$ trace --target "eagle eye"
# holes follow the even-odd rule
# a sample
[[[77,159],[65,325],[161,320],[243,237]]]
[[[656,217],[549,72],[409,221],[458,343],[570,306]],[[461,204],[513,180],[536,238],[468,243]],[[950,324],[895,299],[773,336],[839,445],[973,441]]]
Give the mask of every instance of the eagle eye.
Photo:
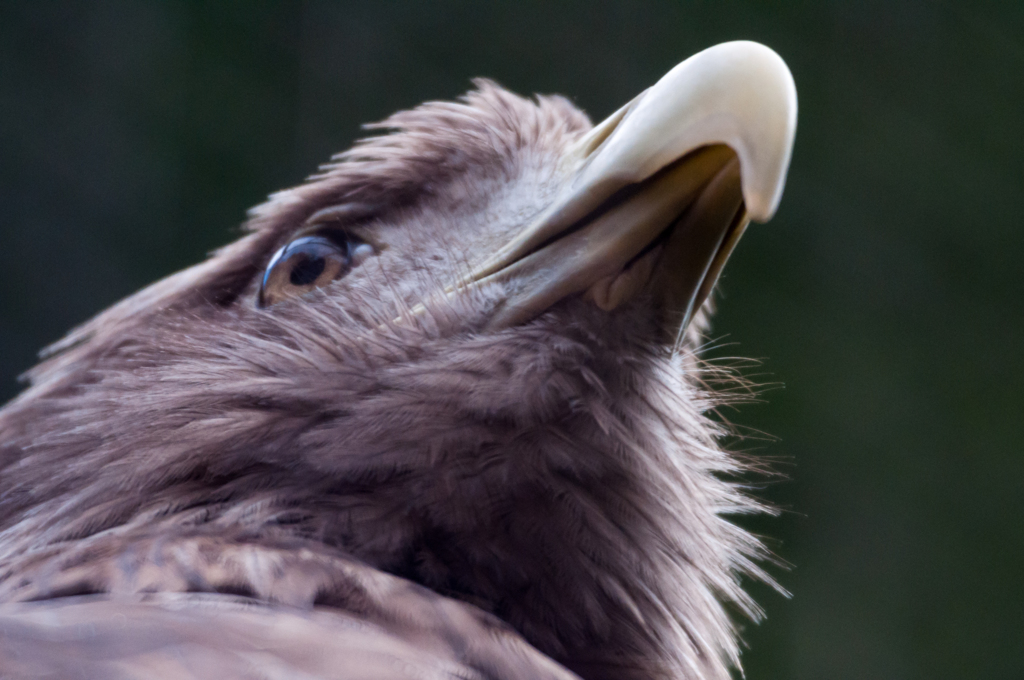
[[[257,301],[257,307],[268,307],[289,298],[296,297],[325,286],[345,276],[352,267],[373,252],[373,246],[341,234],[303,236],[292,241],[275,253],[268,264],[262,280]]]

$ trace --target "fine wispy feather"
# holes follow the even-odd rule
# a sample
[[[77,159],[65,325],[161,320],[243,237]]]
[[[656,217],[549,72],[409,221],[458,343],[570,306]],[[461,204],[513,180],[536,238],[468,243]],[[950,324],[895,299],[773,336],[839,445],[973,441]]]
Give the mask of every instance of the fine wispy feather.
[[[752,43],[730,43],[695,56],[598,128],[562,97],[521,98],[484,79],[458,103],[427,103],[371,127],[382,131],[338,156],[305,184],[276,194],[251,212],[246,235],[197,266],[163,280],[110,308],[47,351],[24,393],[0,411],[0,668],[3,677],[249,677],[726,678],[739,661],[735,615],[759,619],[760,611],[739,586],[742,576],[764,579],[760,542],[728,520],[730,515],[764,511],[736,482],[747,466],[719,445],[726,432],[708,413],[732,396],[709,388],[722,372],[701,362],[710,286],[750,217],[763,222],[775,209],[789,157],[796,107],[788,72],[773,52]],[[763,97],[752,112],[714,95],[715,88]],[[662,120],[695,133],[696,142],[667,135]]]

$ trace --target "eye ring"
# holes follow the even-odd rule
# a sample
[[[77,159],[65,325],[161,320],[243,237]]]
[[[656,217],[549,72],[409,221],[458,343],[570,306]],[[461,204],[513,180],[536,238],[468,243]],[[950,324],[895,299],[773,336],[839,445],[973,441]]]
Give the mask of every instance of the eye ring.
[[[327,285],[343,277],[357,264],[374,252],[372,247],[345,234],[315,234],[302,236],[291,241],[276,252],[269,262],[264,273],[257,298],[257,307],[266,308],[288,299],[300,296]]]

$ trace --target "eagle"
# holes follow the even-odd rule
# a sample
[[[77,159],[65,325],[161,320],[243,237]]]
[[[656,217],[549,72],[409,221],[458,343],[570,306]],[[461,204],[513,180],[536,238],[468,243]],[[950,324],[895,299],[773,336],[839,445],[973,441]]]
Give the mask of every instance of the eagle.
[[[741,40],[698,52],[597,126],[562,96],[522,98],[485,79],[457,102],[429,102],[368,127],[374,132],[297,187],[279,192],[251,212],[241,239],[114,305],[45,350],[24,391],[0,411],[0,675],[6,678],[370,678],[725,679],[739,663],[737,618],[762,616],[741,579],[766,579],[764,545],[729,517],[768,509],[744,490],[743,475],[758,464],[725,450],[728,427],[713,415],[731,396],[721,369],[703,359],[713,286],[749,221],[765,222],[777,211],[797,124],[795,84],[783,60],[766,46]]]

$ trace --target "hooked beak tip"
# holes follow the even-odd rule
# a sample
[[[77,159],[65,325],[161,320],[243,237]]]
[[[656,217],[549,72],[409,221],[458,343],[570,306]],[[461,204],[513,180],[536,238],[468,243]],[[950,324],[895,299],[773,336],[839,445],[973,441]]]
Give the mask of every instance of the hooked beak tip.
[[[757,222],[766,222],[775,214],[782,196],[796,130],[797,100],[795,84],[787,65],[778,54],[766,46],[750,41],[734,41],[713,46],[681,62],[651,87],[599,125],[577,142],[576,151],[585,157],[576,185],[637,184],[671,163],[702,146],[724,144],[732,148],[739,158],[744,202],[750,218]]]

